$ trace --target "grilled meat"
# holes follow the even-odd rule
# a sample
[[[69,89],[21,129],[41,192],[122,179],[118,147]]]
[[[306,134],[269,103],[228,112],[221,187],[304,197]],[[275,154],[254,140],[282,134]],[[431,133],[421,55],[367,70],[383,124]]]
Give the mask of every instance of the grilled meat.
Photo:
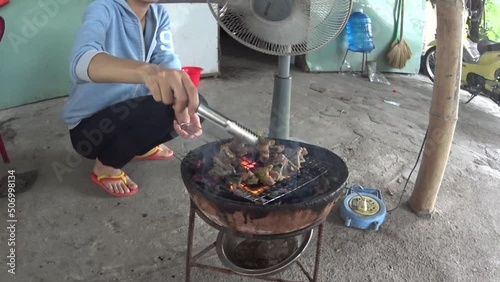
[[[271,186],[275,184],[277,182],[276,181],[270,174],[271,171],[273,167],[272,165],[268,165],[268,166],[259,167],[255,168],[254,172],[255,176],[259,179],[259,181],[265,185]]]
[[[245,143],[238,139],[234,139],[233,141],[228,144],[229,148],[236,156],[236,157],[240,158],[247,154],[248,153],[248,149]]]
[[[277,182],[282,181],[294,176],[299,173],[302,163],[305,162],[304,156],[308,153],[306,149],[301,147],[293,148],[287,148],[283,145],[276,145],[274,140],[260,137],[258,144],[254,146],[250,146],[239,140],[235,139],[228,143],[222,145],[218,154],[213,157],[213,166],[209,172],[212,176],[229,180],[234,185],[238,186],[242,184],[249,185],[255,185],[259,184],[263,185],[272,186]],[[243,165],[242,160],[243,156],[246,161],[256,160],[251,166]]]

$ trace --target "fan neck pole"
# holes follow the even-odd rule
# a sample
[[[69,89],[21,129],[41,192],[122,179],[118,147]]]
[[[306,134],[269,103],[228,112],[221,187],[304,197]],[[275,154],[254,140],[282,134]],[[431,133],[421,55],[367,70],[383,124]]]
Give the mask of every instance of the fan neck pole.
[[[272,138],[289,139],[290,119],[291,93],[291,88],[292,80],[290,76],[290,56],[281,56],[279,59],[278,71],[275,75],[274,87],[272,104],[271,115],[271,121],[269,135]]]
[[[278,59],[278,71],[277,75],[282,78],[288,78],[290,75],[290,67],[291,57],[289,56],[280,56]]]

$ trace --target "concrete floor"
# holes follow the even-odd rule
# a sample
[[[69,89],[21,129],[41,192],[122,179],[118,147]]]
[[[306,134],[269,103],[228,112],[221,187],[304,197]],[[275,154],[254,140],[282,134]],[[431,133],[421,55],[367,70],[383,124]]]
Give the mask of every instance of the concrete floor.
[[[70,148],[68,132],[58,116],[66,99],[55,99],[0,112],[0,128],[13,161],[11,165],[1,165],[0,177],[5,175],[8,168],[15,168],[17,175],[34,169],[39,174],[31,190],[17,195],[16,275],[8,274],[4,263],[0,281],[131,281],[184,281],[189,198],[181,181],[178,160],[162,162],[134,162],[124,168],[142,188],[136,196],[124,199],[111,198],[88,179],[93,162],[79,158]],[[399,209],[390,214],[380,231],[363,231],[344,227],[337,211],[330,214],[326,223],[320,281],[497,281],[500,276],[500,210],[496,207],[500,185],[500,109],[487,99],[479,97],[468,105],[461,105],[459,122],[449,164],[437,203],[437,210],[432,218],[421,218],[410,212],[406,204],[416,173]],[[311,74],[294,71],[293,76],[292,136],[330,149],[345,159],[350,170],[350,183],[380,188],[390,209],[396,204],[425,134],[433,86],[424,77],[388,75],[391,86],[375,84],[349,74]],[[200,89],[214,108],[256,130],[267,131],[271,99],[272,80],[277,60],[265,56],[241,57],[226,55],[222,62],[222,76],[204,79]],[[175,140],[169,144],[180,155],[208,140],[223,137],[223,133],[207,123],[203,140],[191,141]],[[195,250],[200,250],[215,239],[216,231],[197,219]],[[254,280],[194,269],[191,281],[250,281]],[[7,253],[7,231],[0,233],[0,252],[4,262]],[[282,276],[305,281],[296,268],[292,267]],[[312,243],[302,258],[305,263],[311,265],[314,247]],[[217,256],[211,252],[206,260],[217,264]],[[325,88],[324,94],[311,89],[311,84]],[[386,104],[384,100],[398,101],[401,107]],[[1,207],[7,207],[7,198],[0,198]],[[1,209],[2,218],[7,218],[6,208]]]

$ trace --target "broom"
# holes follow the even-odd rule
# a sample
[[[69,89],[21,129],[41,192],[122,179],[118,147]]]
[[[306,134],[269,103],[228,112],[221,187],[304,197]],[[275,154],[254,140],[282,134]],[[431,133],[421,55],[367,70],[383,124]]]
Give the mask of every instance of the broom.
[[[391,66],[395,68],[402,69],[411,58],[412,56],[412,52],[410,47],[407,43],[403,38],[404,26],[404,0],[400,0],[400,4],[398,12],[398,16],[399,16],[397,25],[397,29],[400,27],[399,41],[398,39],[398,35],[397,31],[389,52],[387,56],[388,61]]]

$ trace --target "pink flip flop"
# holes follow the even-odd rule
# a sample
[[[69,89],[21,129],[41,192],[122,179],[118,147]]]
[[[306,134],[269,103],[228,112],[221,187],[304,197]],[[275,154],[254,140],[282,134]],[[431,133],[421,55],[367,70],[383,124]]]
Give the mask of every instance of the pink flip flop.
[[[146,154],[139,156],[137,156],[133,159],[140,160],[169,160],[173,158],[174,157],[174,153],[172,149],[171,151],[171,154],[167,156],[163,156],[159,155],[159,153],[164,151],[164,149],[160,146],[156,146]]]
[[[126,173],[122,171],[121,174],[114,176],[102,175],[98,176],[94,173],[92,173],[90,177],[92,181],[98,185],[104,190],[111,195],[115,197],[126,197],[131,196],[135,194],[139,191],[139,188],[135,189],[128,189],[131,190],[127,193],[117,193],[110,191],[108,187],[107,188],[104,182],[107,181],[114,181],[119,180],[123,181],[123,183],[127,184],[127,175]]]

